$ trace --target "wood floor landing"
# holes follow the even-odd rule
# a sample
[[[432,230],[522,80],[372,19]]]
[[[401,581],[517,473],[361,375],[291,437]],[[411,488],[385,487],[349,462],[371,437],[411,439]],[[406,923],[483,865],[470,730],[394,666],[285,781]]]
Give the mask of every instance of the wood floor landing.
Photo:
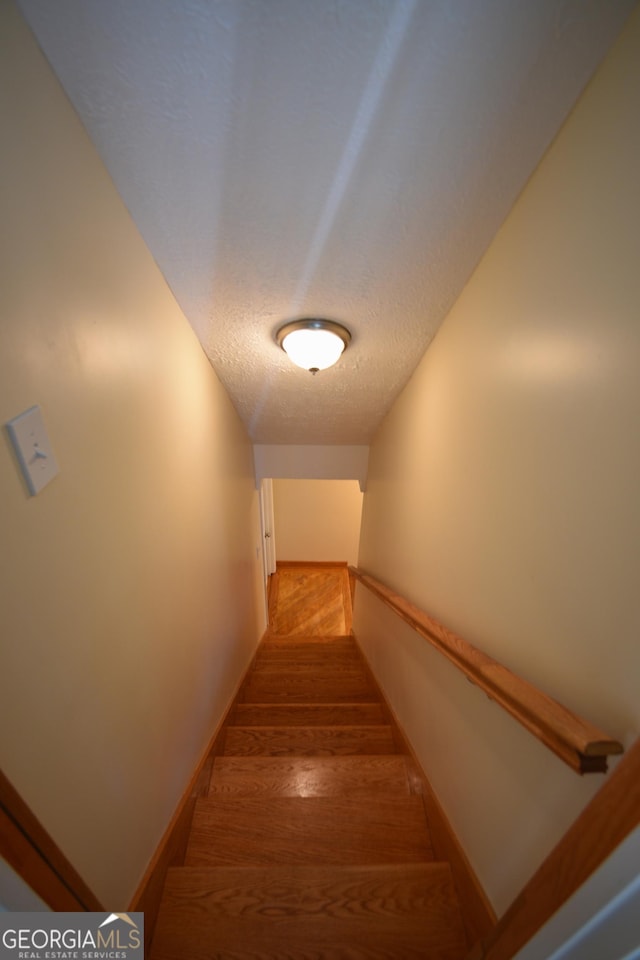
[[[187,847],[181,862],[168,871],[150,960],[371,960],[463,960],[467,948],[449,864],[435,861],[419,776],[352,636],[346,568],[329,567],[324,582],[321,569],[300,572],[289,566],[280,581],[272,614],[273,632],[264,639],[230,714],[219,752],[212,760],[208,793],[196,801]],[[334,632],[319,633],[330,621]]]
[[[351,629],[351,598],[347,564],[322,567],[311,565],[279,564],[272,578],[270,604],[270,630],[273,635],[308,635],[324,637],[348,635]]]

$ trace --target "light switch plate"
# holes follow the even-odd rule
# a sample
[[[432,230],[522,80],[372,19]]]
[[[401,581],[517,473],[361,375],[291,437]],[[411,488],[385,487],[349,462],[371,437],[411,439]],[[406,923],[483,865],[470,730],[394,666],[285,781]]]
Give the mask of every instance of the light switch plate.
[[[30,493],[35,495],[55,477],[59,471],[58,465],[52,450],[39,407],[35,406],[11,420],[6,425]]]

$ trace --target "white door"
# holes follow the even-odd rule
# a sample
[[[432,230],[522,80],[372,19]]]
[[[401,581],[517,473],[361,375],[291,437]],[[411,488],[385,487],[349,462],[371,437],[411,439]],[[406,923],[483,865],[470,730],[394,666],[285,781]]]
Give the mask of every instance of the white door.
[[[276,556],[274,524],[273,489],[271,479],[263,479],[260,488],[260,505],[262,540],[262,551],[266,609],[268,622],[268,578],[276,569]]]

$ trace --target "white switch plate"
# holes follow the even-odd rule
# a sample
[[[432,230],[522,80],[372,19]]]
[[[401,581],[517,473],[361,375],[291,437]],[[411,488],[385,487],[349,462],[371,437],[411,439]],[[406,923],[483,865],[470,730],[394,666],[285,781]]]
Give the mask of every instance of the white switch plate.
[[[58,474],[59,469],[46,432],[39,406],[34,406],[11,420],[6,425],[29,490],[31,495],[35,495]]]

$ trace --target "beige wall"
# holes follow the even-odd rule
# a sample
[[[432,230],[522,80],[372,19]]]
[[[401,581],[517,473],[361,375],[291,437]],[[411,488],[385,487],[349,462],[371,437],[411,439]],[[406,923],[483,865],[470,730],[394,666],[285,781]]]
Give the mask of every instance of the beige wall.
[[[273,481],[276,554],[277,560],[335,561],[347,561],[352,564],[357,565],[363,495],[356,480],[288,480],[281,479]]]
[[[340,480],[358,479],[361,491],[366,488],[369,447],[362,445],[267,445],[255,444],[254,449],[254,457],[257,485],[263,479],[276,477],[294,479]]]
[[[640,609],[637,598],[640,561],[640,15],[637,11],[614,51],[591,84],[512,211],[372,445],[359,563],[481,648],[629,745],[640,731]],[[464,845],[497,910],[502,911],[603,780],[597,776],[580,779],[467,682],[358,587],[355,628],[405,724]]]
[[[192,772],[231,697],[262,630],[255,604],[260,589],[258,512],[250,443],[231,405],[122,204],[77,119],[12,4],[0,4],[0,147],[2,220],[0,230],[0,422],[39,403],[60,465],[60,475],[35,498],[28,497],[3,430],[0,442],[0,525],[2,542],[0,580],[0,765],[92,888],[111,910],[125,908]]]

